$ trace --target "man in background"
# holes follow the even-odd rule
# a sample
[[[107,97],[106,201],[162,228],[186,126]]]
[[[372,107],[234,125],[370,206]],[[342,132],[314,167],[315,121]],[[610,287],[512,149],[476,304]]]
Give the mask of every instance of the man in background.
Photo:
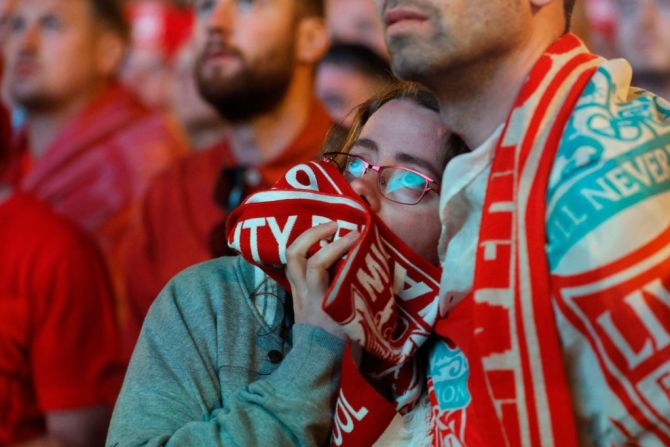
[[[326,12],[327,24],[331,38],[335,42],[359,44],[366,46],[374,51],[382,57],[388,57],[388,53],[384,39],[382,23],[375,11],[373,2],[368,0],[326,0]]]
[[[125,371],[113,296],[104,261],[94,240],[74,224],[53,212],[47,204],[27,195],[2,189],[0,193],[0,324],[0,446],[14,446],[26,441],[35,446],[99,446],[103,444],[112,409]]]
[[[333,121],[346,128],[350,127],[353,119],[353,110],[359,105],[372,96],[390,87],[396,80],[392,73],[388,62],[368,47],[358,44],[351,44],[335,43],[319,63],[316,76],[316,89],[317,95],[328,111]]]
[[[127,244],[132,248],[127,265],[128,288],[135,325],[129,329],[136,334],[151,303],[164,284],[182,269],[226,252],[224,218],[248,193],[271,186],[291,165],[314,159],[331,122],[314,94],[314,72],[316,64],[326,51],[329,43],[321,0],[280,0],[269,2],[237,2],[230,0],[198,0],[196,4],[196,77],[200,93],[219,113],[229,126],[228,137],[215,147],[193,154],[156,179],[145,197],[136,228]]]
[[[164,116],[147,108],[117,82],[117,72],[124,56],[128,31],[119,1],[114,0],[21,0],[11,16],[6,50],[6,82],[12,101],[25,109],[27,116],[26,126],[15,138],[6,168],[0,173],[0,177],[11,184],[16,190],[29,193],[51,204],[54,210],[72,220],[95,235],[111,267],[115,285],[120,286],[120,243],[127,228],[129,217],[151,178],[187,151],[183,137]]]
[[[638,86],[654,92],[665,98],[670,98],[670,2],[666,0],[612,0],[615,10],[616,21],[614,26],[615,46],[620,56],[628,60],[633,68],[634,81]]]
[[[167,109],[172,86],[170,82],[173,63],[178,51],[190,37],[194,18],[192,8],[178,5],[171,1],[157,0],[134,0],[126,3],[126,14],[129,18],[130,26],[130,43],[121,73],[121,81],[142,99],[144,103],[153,107]]]
[[[0,311],[0,446],[89,446],[102,445],[111,413],[125,370],[112,291],[104,260],[94,240],[77,226],[52,211],[48,205],[26,194],[14,192],[10,186],[0,181]],[[0,168],[5,163],[11,136],[8,112],[0,103]]]

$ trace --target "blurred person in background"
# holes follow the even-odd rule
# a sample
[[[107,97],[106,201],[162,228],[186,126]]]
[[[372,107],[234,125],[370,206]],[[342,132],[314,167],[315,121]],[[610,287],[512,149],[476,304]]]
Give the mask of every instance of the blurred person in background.
[[[0,45],[4,45],[8,34],[9,28],[9,22],[11,14],[18,0],[0,0]]]
[[[174,123],[143,105],[136,97],[118,83],[117,72],[123,58],[128,34],[120,3],[115,0],[21,0],[10,18],[10,32],[5,49],[6,81],[11,99],[27,111],[26,126],[14,138],[7,165],[0,173],[0,177],[20,191],[29,193],[51,204],[54,210],[94,233],[110,264],[115,284],[121,289],[120,268],[121,244],[132,210],[144,191],[150,178],[186,152],[185,140]]]
[[[634,81],[638,86],[656,93],[665,98],[670,98],[670,0],[611,0],[616,12],[615,39],[615,46],[620,56],[628,60],[633,67]]]
[[[324,105],[334,122],[346,128],[350,127],[353,117],[353,110],[371,97],[390,87],[396,80],[392,73],[388,62],[366,46],[358,44],[341,44],[333,44],[323,59],[319,62],[316,78],[316,89],[317,95]]]
[[[104,261],[94,240],[71,222],[53,212],[48,205],[28,195],[4,189],[0,194],[0,328],[0,445],[7,446],[30,441],[30,446],[102,446],[111,413],[123,376],[125,365],[120,349],[120,338],[112,292]]]
[[[388,53],[384,39],[382,23],[375,10],[372,1],[368,0],[326,0],[326,11],[327,25],[333,42],[356,43],[367,46],[383,57],[388,58]]]
[[[616,13],[613,4],[614,0],[584,0],[575,4],[575,15],[574,20],[578,19],[579,9],[583,10],[583,15],[588,23],[589,31],[589,37],[588,41],[592,52],[607,58],[613,58],[617,57],[617,53],[613,48],[614,35],[616,24]]]
[[[122,380],[125,363],[120,355],[119,335],[112,292],[104,261],[94,240],[66,219],[53,213],[48,205],[26,194],[14,192],[10,186],[0,181],[0,299],[0,446],[91,446],[102,445],[113,405]],[[7,162],[11,133],[8,111],[0,103],[0,166]]]
[[[147,104],[170,112],[181,125],[192,149],[198,150],[208,148],[223,138],[226,126],[213,107],[204,100],[197,91],[194,67],[196,55],[196,48],[192,36],[194,16],[192,7],[162,0],[138,0],[127,3],[126,11],[131,27],[131,43],[122,70],[122,80],[127,87],[135,92]]]
[[[224,138],[227,128],[225,120],[217,113],[216,109],[203,98],[198,91],[195,76],[196,47],[193,41],[189,40],[180,48],[174,58],[171,70],[171,82],[168,100],[170,110],[182,125],[192,149],[199,150],[210,148]]]
[[[236,207],[248,193],[270,187],[289,166],[315,158],[331,122],[314,93],[314,70],[329,45],[322,0],[278,0],[270,2],[238,2],[230,0],[197,0],[196,7],[197,82],[200,93],[230,126],[227,138],[209,149],[192,154],[156,179],[146,194],[136,226],[127,243],[132,249],[127,260],[127,287],[132,313],[130,332],[136,334],[153,299],[170,278],[184,268],[226,252],[224,221],[229,211]]]
[[[12,13],[18,2],[18,0],[0,0],[0,72],[0,76],[4,76],[4,51],[2,51],[5,47],[10,28],[9,25]],[[23,113],[17,109],[16,111],[12,110],[11,101],[6,87],[6,83],[2,83],[2,89],[0,89],[0,93],[3,103],[8,107],[5,110],[10,118],[10,124],[14,121],[12,116],[13,112],[17,112],[16,114],[19,119],[16,121],[21,121]],[[5,136],[11,140],[11,132]]]
[[[190,38],[193,21],[193,10],[188,7],[178,6],[172,2],[161,0],[136,0],[127,3],[126,12],[130,25],[130,45],[121,72],[121,78],[124,84],[138,95],[148,105],[160,108],[167,108],[173,86],[171,82],[173,61],[179,49]]]

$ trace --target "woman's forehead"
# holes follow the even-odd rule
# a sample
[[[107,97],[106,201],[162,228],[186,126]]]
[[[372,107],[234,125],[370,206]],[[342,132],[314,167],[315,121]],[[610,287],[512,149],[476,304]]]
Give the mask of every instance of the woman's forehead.
[[[436,152],[443,150],[447,135],[446,129],[442,123],[438,113],[410,100],[402,99],[389,101],[379,108],[370,118],[363,127],[359,136],[360,140],[370,140],[375,143],[380,156],[391,155],[399,151],[411,153],[422,158],[435,159]]]

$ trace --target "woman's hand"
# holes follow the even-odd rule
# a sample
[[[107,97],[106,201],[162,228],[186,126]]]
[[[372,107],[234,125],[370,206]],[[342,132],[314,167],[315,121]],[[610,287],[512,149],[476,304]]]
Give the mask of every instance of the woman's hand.
[[[324,312],[321,305],[330,283],[328,270],[333,264],[344,256],[359,236],[359,232],[351,232],[336,241],[329,242],[308,258],[308,251],[316,242],[330,240],[337,230],[337,222],[329,222],[312,228],[302,234],[288,247],[286,252],[287,260],[286,274],[290,284],[293,301],[295,321],[309,324],[319,327],[340,338],[345,338],[345,334],[341,327]]]

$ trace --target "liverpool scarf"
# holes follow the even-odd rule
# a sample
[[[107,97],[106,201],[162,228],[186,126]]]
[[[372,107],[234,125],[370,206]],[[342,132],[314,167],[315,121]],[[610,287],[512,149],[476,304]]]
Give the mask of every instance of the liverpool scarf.
[[[456,439],[465,445],[528,446],[577,446],[577,434],[569,385],[565,373],[559,337],[550,297],[549,273],[545,249],[545,197],[550,173],[563,131],[578,99],[600,63],[573,35],[566,35],[553,44],[534,66],[508,118],[496,149],[487,188],[476,254],[473,292],[436,326],[436,332],[456,343],[464,352],[470,364],[469,386],[473,401],[467,408],[435,414],[432,422],[435,445],[448,445]]]

